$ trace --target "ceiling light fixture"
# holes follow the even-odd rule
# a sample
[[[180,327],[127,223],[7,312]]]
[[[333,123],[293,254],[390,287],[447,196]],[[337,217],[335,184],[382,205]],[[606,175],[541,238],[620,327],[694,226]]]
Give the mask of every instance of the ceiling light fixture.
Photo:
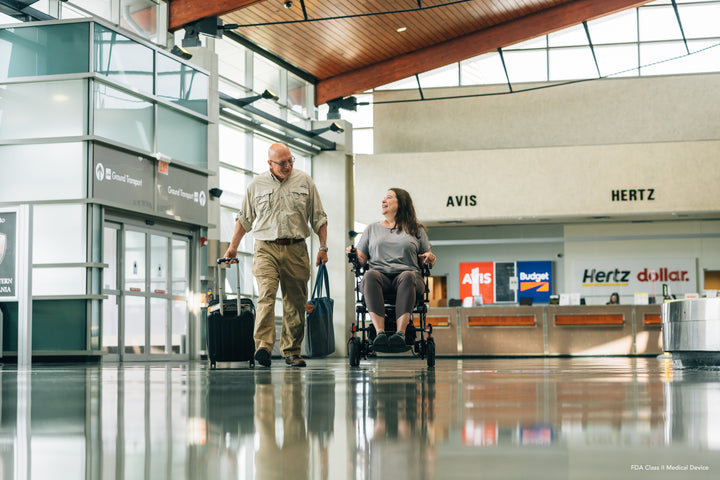
[[[271,91],[266,89],[261,94],[243,98],[235,100],[235,103],[241,106],[245,106],[250,104],[260,99],[266,99],[276,101],[280,98]]]
[[[188,50],[181,46],[176,45],[171,49],[171,53],[183,59],[187,60],[191,59],[193,55]]]
[[[319,129],[311,130],[311,132],[314,136],[318,135],[327,131],[331,131],[335,132],[340,133],[344,132],[344,128],[339,124],[337,122],[333,122],[333,123],[326,127],[321,128]]]
[[[396,29],[396,32],[401,33],[406,31],[407,29],[407,27],[403,26],[404,27],[400,27]]]

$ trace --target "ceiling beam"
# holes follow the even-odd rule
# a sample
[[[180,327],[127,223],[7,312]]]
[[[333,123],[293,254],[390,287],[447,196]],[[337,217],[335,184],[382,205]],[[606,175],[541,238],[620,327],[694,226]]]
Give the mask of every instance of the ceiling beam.
[[[174,31],[180,29],[185,25],[194,21],[213,16],[220,16],[249,6],[264,0],[206,0],[202,1],[194,0],[171,0],[169,7],[169,30]]]
[[[448,41],[389,59],[375,64],[319,81],[316,87],[316,105],[338,98],[367,90],[486,53],[495,51],[500,48],[528,40],[590,20],[647,3],[651,0],[577,0],[546,10],[453,39]]]

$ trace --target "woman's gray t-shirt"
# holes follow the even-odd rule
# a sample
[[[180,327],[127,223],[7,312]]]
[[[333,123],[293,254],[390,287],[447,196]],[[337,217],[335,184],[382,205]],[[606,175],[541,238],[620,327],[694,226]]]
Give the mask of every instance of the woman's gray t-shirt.
[[[418,238],[403,231],[398,233],[395,229],[386,228],[379,223],[372,223],[365,229],[356,248],[368,256],[368,268],[387,274],[397,274],[403,271],[412,270],[420,272],[418,255],[427,252],[431,247],[426,231],[421,227],[418,232]]]

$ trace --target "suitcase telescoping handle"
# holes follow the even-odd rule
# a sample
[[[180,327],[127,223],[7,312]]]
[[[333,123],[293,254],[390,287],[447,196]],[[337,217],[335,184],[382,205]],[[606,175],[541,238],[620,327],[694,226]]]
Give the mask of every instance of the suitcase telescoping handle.
[[[224,274],[221,274],[221,270],[225,270],[220,265],[224,263],[230,264],[234,263],[238,264],[236,270],[237,279],[236,280],[236,299],[237,315],[239,316],[241,312],[241,301],[239,291],[240,284],[239,265],[237,257],[229,258],[223,258],[217,258],[218,269],[217,267],[217,287],[219,299],[220,312],[221,316],[224,316],[224,308],[223,304],[224,296]]]

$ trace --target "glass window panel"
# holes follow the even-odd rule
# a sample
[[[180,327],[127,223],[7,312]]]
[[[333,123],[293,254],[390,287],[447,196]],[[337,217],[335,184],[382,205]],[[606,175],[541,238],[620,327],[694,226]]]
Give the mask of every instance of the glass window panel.
[[[560,48],[550,49],[549,54],[550,63],[549,61],[550,81],[565,80],[587,78],[598,78],[598,72],[591,51],[589,47],[575,47],[573,48]]]
[[[708,4],[680,5],[678,8],[684,31],[687,38],[717,37],[720,33],[718,27],[718,19],[720,19],[720,3],[710,3]]]
[[[547,81],[547,54],[545,50],[531,51],[504,51],[503,53],[510,81],[512,83]]]
[[[588,22],[588,26],[593,44],[596,45],[606,43],[637,42],[638,38],[637,27],[637,9],[630,9],[621,12],[594,20]]]
[[[145,297],[125,296],[125,309],[124,313],[125,323],[125,330],[124,341],[126,353],[131,353],[140,354],[145,352],[145,301]],[[133,402],[126,401],[126,408],[131,408]]]
[[[508,83],[505,73],[500,56],[497,52],[493,52],[475,57],[466,61],[461,62],[461,85],[494,84]]]
[[[246,85],[246,57],[247,51],[243,46],[234,41],[227,38],[215,39],[215,51],[218,55],[218,67],[219,75],[228,79],[240,85]]]
[[[676,39],[682,38],[677,19],[672,6],[652,7],[638,8],[639,18],[639,35],[640,41],[646,41]]]
[[[168,238],[164,236],[151,235],[150,248],[150,253],[151,257],[150,264],[150,286],[151,292],[158,294],[168,294]]]
[[[148,40],[152,40],[158,38],[158,17],[163,15],[164,10],[159,8],[157,0],[120,0],[120,26],[127,29]]]
[[[102,305],[102,314],[103,318],[102,323],[102,350],[107,353],[118,353],[118,325],[119,323],[118,318],[119,310],[117,302],[117,296],[113,295],[108,295],[108,298],[103,300]],[[105,400],[102,405],[106,405]]]
[[[94,134],[150,152],[154,151],[154,113],[153,104],[99,82],[94,82]]]
[[[172,239],[172,251],[171,255],[172,261],[172,294],[175,295],[186,296],[189,294],[188,289],[189,275],[188,270],[188,242],[182,240]]]
[[[172,303],[172,330],[171,343],[172,353],[181,354],[187,353],[187,341],[188,319],[188,308],[187,301],[181,300],[174,300]]]
[[[158,104],[158,126],[157,151],[182,162],[203,168],[207,167],[207,144],[208,140],[207,125],[204,121],[199,120],[164,106]]]
[[[233,209],[221,207],[220,214],[220,222],[221,226],[220,231],[220,240],[223,242],[230,242],[235,228],[235,220],[237,212],[237,209]],[[239,246],[238,252],[253,253],[253,240],[254,242],[253,232],[251,231],[244,236]]]
[[[312,123],[309,117],[302,116],[293,111],[287,110],[287,122],[298,127],[309,131],[312,127]],[[345,113],[350,113],[349,111],[345,111]]]
[[[281,95],[281,73],[282,71],[280,67],[259,55],[255,54],[253,56],[253,84],[252,89],[256,92],[261,92],[267,89],[278,95]],[[263,100],[258,101],[262,102]]]
[[[295,158],[294,168],[305,172],[311,175],[312,173],[311,166],[311,162],[309,158],[297,152],[293,151],[292,153]]]
[[[171,102],[205,115],[208,111],[209,83],[209,76],[183,63],[164,54],[157,53],[157,68],[158,74],[157,95]]]
[[[459,63],[454,63],[449,65],[423,73],[419,75],[421,88],[443,87],[450,86],[459,86]]]
[[[685,46],[683,42],[668,43],[641,45],[641,63],[648,66],[641,68],[642,75],[658,75],[690,73],[717,72],[720,64],[720,49],[712,48],[690,55],[686,54]],[[689,41],[688,46],[691,51],[698,51],[715,44],[715,41]],[[671,58],[671,61],[662,61]]]
[[[0,85],[0,139],[46,138],[84,135],[87,131],[85,119],[87,110],[86,82],[81,79],[71,81],[24,83]]]
[[[308,82],[307,82],[296,76],[288,73],[287,102],[287,106],[293,111],[299,114],[308,117]]]
[[[219,124],[219,156],[220,162],[242,168],[251,168],[246,155],[247,145],[249,134],[243,130],[224,123]]]
[[[17,19],[8,15],[1,13],[0,14],[0,25],[3,25],[17,23],[22,23],[22,20]],[[0,58],[3,58],[3,50],[1,44],[0,47]]]
[[[59,144],[0,145],[0,201],[12,203],[25,201],[75,199],[86,197],[86,160],[85,145],[81,143],[63,143]],[[42,171],[42,177],[37,173]]]
[[[151,298],[150,313],[150,354],[161,354],[168,353],[168,314],[169,300],[162,298]]]
[[[612,76],[614,77],[629,76],[636,76],[639,74],[638,69],[638,47],[635,45],[610,45],[606,46],[595,46],[595,52],[602,77]]]
[[[654,75],[678,73],[684,73],[679,68],[678,60],[668,60],[686,55],[686,50],[683,42],[664,42],[662,43],[640,44],[640,55],[641,75]]]
[[[417,89],[417,83],[415,77],[410,77],[403,79],[381,86],[374,88],[377,90],[392,90],[413,89]]]
[[[145,277],[146,237],[146,233],[128,230],[125,234],[124,257],[125,255],[124,278],[125,290],[140,292],[145,291]]]
[[[373,143],[374,139],[373,133],[373,129],[369,128],[365,129],[353,129],[353,152],[356,154],[374,154],[374,147]]]
[[[76,23],[72,24],[9,28],[0,30],[0,75],[0,79],[19,77],[89,72],[89,23]]]
[[[111,21],[114,23],[118,23],[118,15],[117,8],[112,9],[112,4],[115,3],[108,0],[97,1],[99,0],[73,0],[68,3],[72,6],[78,7],[94,15]]]
[[[33,264],[56,263],[78,263],[86,261],[86,209],[84,205],[76,204],[40,204],[33,207]]]
[[[99,24],[94,24],[94,67],[96,72],[106,76],[116,82],[125,84],[148,94],[153,94],[153,50]]]
[[[581,23],[580,25],[572,26],[556,32],[548,34],[548,43],[549,47],[577,46],[589,44],[584,27]]]
[[[223,190],[223,194],[220,200],[224,200],[227,193],[233,192],[240,196],[244,195],[247,187],[254,177],[245,173],[232,170],[220,167],[219,172],[219,187]]]
[[[103,262],[109,266],[103,271],[103,288],[107,290],[117,290],[117,284],[117,229],[105,227],[103,234]]]
[[[253,138],[253,171],[256,173],[261,173],[269,170],[268,159],[268,154],[269,148],[272,142],[262,137],[255,135]]]
[[[37,296],[44,295],[82,295],[86,294],[86,269],[81,267],[75,268],[33,268],[32,277],[32,294]]]

